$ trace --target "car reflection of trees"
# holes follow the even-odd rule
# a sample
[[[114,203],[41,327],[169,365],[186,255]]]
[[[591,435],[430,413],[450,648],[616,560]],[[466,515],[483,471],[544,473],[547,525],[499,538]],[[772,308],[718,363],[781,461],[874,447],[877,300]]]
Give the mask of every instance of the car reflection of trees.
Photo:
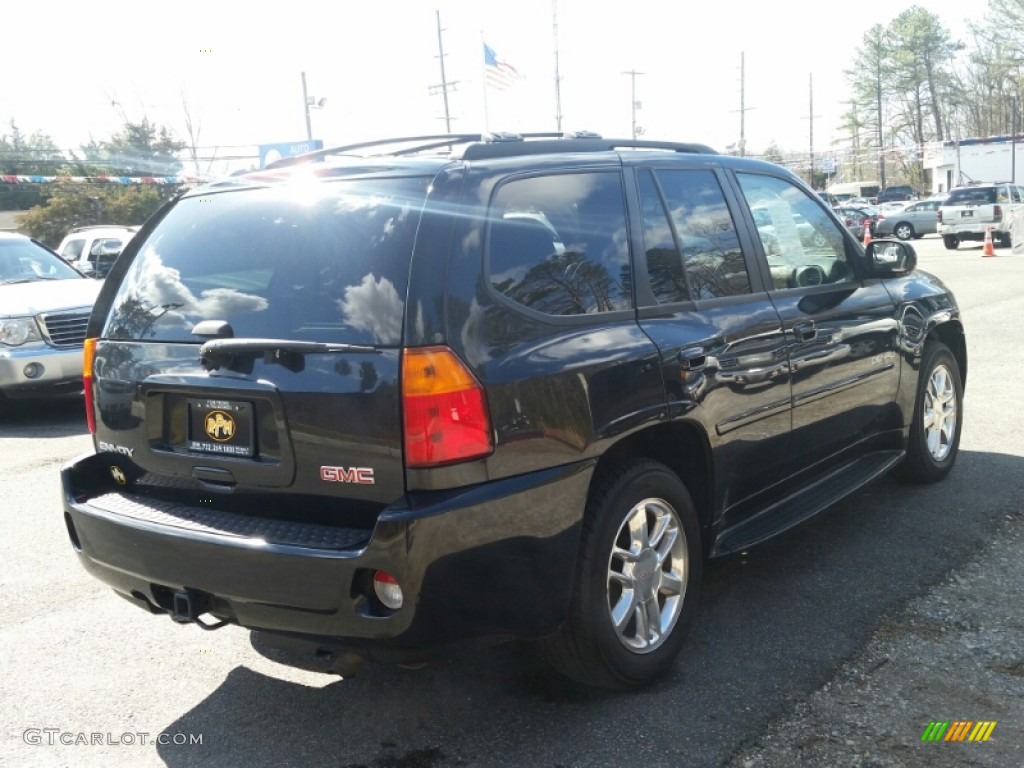
[[[571,315],[613,311],[627,308],[623,286],[614,279],[603,265],[588,260],[585,254],[569,250],[554,254],[544,261],[531,267],[519,282],[512,278],[495,283],[496,289],[521,304],[549,315]]]
[[[648,272],[653,293],[663,303],[691,298],[702,299],[745,293],[749,291],[749,280],[744,259],[737,245],[717,245],[715,240],[703,237],[679,234],[681,253],[672,248],[660,247],[650,249],[646,252]]]

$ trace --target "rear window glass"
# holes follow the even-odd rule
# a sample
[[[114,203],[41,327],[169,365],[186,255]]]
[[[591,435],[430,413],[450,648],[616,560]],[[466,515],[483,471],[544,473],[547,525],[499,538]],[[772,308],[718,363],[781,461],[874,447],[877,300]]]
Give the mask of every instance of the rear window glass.
[[[968,188],[954,189],[944,204],[948,206],[954,205],[975,204],[994,204],[996,201],[996,191],[994,187],[987,187],[985,188]]]
[[[407,178],[334,181],[245,190],[184,199],[171,210],[142,246],[119,289],[105,331],[107,337],[169,341],[203,341],[190,332],[202,320],[227,321],[235,336],[384,345],[399,344],[412,246],[430,178]]]
[[[488,250],[488,261],[491,283],[494,289],[522,305],[549,315],[580,315],[628,309],[632,307],[628,238],[621,178],[619,172],[584,172],[555,174],[511,180],[498,188],[492,203]]]

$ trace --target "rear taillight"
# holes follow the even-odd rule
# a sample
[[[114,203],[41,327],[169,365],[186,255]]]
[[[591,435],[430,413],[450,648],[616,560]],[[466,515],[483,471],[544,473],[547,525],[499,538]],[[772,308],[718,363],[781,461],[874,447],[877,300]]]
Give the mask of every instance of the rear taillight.
[[[1002,215],[1001,206],[997,204],[993,206],[993,221],[1000,221]]]
[[[402,368],[402,390],[405,458],[406,466],[411,468],[435,466],[478,458],[492,453],[493,445],[489,416],[483,388],[460,359],[446,346],[404,350]]]
[[[88,428],[91,434],[95,434],[96,429],[94,409],[93,378],[93,370],[97,338],[87,338],[84,343],[83,366],[83,379],[86,415]]]
[[[936,214],[938,223],[942,223],[943,221],[943,216],[942,211],[943,210],[939,209]]]

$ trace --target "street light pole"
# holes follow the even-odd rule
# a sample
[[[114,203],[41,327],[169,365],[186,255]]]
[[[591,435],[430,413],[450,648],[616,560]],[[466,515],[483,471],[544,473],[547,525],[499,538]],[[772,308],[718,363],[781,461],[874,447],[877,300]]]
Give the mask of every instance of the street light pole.
[[[301,73],[302,87],[302,91],[304,110],[307,140],[312,141],[312,136],[309,99],[307,93],[306,76],[304,71]]]

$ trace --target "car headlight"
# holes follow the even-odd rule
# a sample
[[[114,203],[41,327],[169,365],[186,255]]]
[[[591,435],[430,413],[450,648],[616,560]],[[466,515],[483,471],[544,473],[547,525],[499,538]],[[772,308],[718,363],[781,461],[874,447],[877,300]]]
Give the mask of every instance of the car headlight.
[[[18,346],[30,341],[42,340],[35,320],[31,317],[14,317],[12,318],[0,318],[0,343],[9,346]]]

